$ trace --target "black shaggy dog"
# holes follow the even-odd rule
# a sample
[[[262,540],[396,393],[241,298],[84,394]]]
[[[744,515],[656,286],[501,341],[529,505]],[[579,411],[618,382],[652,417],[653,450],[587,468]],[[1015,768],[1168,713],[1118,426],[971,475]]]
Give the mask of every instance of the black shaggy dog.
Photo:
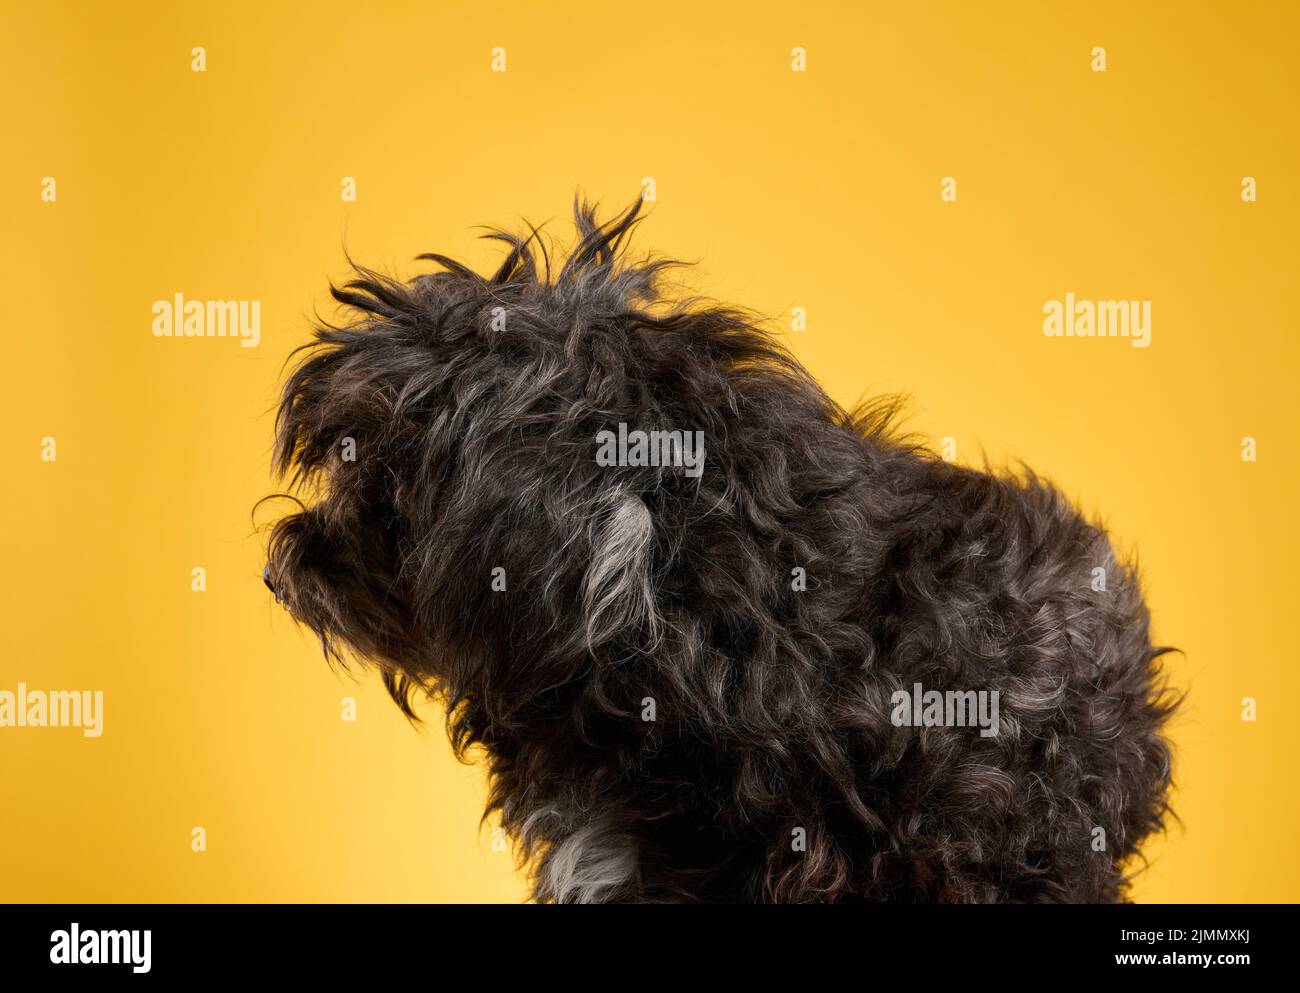
[[[1099,531],[1039,477],[990,474],[946,463],[896,435],[887,405],[843,411],[750,314],[698,300],[663,297],[664,260],[630,261],[622,248],[640,204],[603,226],[589,206],[577,208],[578,242],[556,272],[535,228],[526,238],[497,232],[510,254],[490,278],[436,254],[441,270],[403,283],[365,269],[332,295],[354,313],[345,326],[322,326],[286,385],[278,419],[277,467],[311,497],[272,530],[266,580],[293,615],[320,635],[328,657],[373,662],[407,714],[421,693],[442,698],[458,753],[480,746],[490,766],[490,802],[530,868],[539,901],[1120,901],[1126,893],[1125,865],[1166,817],[1171,758],[1160,729],[1174,706],[1159,677],[1138,582]],[[703,432],[702,472],[674,464],[604,464],[597,438],[623,430]],[[950,704],[983,695],[997,701],[996,721],[978,729]],[[935,710],[905,701],[915,690],[950,701]]]

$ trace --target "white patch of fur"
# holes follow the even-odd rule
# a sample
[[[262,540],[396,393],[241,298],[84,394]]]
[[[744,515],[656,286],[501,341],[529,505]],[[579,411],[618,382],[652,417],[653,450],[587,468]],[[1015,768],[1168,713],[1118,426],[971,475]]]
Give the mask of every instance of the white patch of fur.
[[[651,629],[652,637],[657,637],[658,619],[649,572],[649,556],[653,533],[653,521],[649,510],[639,496],[619,489],[612,494],[613,509],[605,518],[596,537],[594,559],[584,581],[583,603],[586,620],[586,640],[590,650],[623,631],[645,624]]]
[[[614,901],[636,891],[639,880],[639,858],[637,850],[625,837],[610,832],[597,823],[580,828],[554,845],[548,853],[539,875],[537,889],[538,895],[555,903],[602,903]]]

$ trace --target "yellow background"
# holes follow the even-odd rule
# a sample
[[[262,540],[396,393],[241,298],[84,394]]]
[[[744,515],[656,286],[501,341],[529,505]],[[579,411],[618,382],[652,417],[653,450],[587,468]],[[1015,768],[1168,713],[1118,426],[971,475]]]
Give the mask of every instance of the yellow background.
[[[696,285],[784,320],[805,306],[810,327],[790,344],[839,401],[886,390],[912,395],[912,429],[957,440],[959,460],[1023,458],[1108,522],[1122,546],[1139,551],[1159,641],[1180,646],[1170,670],[1190,699],[1175,727],[1178,826],[1147,849],[1152,862],[1133,891],[1140,901],[1292,901],[1300,895],[1294,840],[1297,811],[1296,486],[1298,20],[1295,3],[802,4],[335,3],[5,4],[1,32],[3,241],[1,687],[103,689],[106,731],[95,741],[69,729],[0,729],[0,898],[12,900],[521,900],[524,885],[479,823],[482,771],[454,762],[437,723],[413,732],[370,676],[355,684],[331,671],[265,592],[251,505],[272,488],[266,463],[280,367],[343,268],[343,243],[361,261],[409,274],[414,254],[440,250],[486,266],[497,249],[475,240],[474,225],[555,218],[559,234],[576,188],[621,207],[653,176],[659,198],[639,244],[700,262]],[[262,300],[262,344],[152,337],[150,305],[174,295]],[[1084,298],[1151,299],[1154,342],[1044,338],[1041,306],[1070,290]],[[1258,178],[1259,202],[1241,202],[1241,177]],[[342,696],[358,697],[358,722],[340,720]],[[1241,721],[1242,697],[1259,699],[1258,723]],[[940,202],[942,177],[957,178],[958,202]],[[492,47],[506,47],[508,72],[490,72]],[[793,47],[808,49],[807,73],[790,71]],[[343,176],[357,178],[358,202],[341,202]],[[1090,71],[1092,47],[1106,47],[1108,71]],[[191,72],[192,47],[207,48],[207,72]],[[57,463],[39,459],[44,436],[57,438]],[[1259,439],[1257,463],[1239,457],[1246,435]],[[190,591],[195,565],[207,568],[208,592]],[[56,177],[58,201],[40,202],[44,176]],[[208,852],[190,851],[195,825],[207,829]]]

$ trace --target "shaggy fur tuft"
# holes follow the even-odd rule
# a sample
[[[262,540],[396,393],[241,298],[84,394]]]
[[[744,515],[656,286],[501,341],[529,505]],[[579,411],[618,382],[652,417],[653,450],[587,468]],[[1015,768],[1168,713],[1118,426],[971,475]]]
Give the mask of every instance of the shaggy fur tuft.
[[[273,527],[266,577],[293,616],[319,634],[328,657],[372,662],[405,712],[422,693],[445,701],[451,740],[460,753],[480,745],[490,767],[490,801],[532,872],[539,901],[1114,901],[1125,897],[1124,866],[1165,819],[1171,760],[1160,729],[1175,704],[1161,684],[1136,575],[1115,559],[1106,537],[1038,476],[986,473],[948,464],[897,437],[888,403],[847,412],[745,311],[660,294],[667,260],[630,261],[622,248],[641,204],[602,226],[589,206],[577,207],[578,242],[554,274],[542,237],[494,232],[509,252],[491,277],[434,254],[439,271],[401,282],[365,269],[332,296],[352,312],[347,324],[322,326],[286,384],[278,421],[277,464],[308,502]],[[622,423],[630,429],[703,431],[707,456],[698,479],[674,467],[597,465],[596,433]],[[898,727],[891,719],[891,695],[920,683],[928,690],[999,691],[999,733],[983,738],[974,727]]]

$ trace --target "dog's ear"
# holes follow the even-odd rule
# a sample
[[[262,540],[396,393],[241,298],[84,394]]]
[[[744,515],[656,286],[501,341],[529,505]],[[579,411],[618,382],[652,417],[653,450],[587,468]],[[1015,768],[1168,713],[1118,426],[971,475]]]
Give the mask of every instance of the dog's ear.
[[[652,513],[640,496],[620,487],[607,492],[592,524],[592,556],[581,586],[586,645],[593,654],[598,647],[620,636],[641,636],[653,644],[658,638],[661,620],[657,607],[652,576],[655,531]]]

